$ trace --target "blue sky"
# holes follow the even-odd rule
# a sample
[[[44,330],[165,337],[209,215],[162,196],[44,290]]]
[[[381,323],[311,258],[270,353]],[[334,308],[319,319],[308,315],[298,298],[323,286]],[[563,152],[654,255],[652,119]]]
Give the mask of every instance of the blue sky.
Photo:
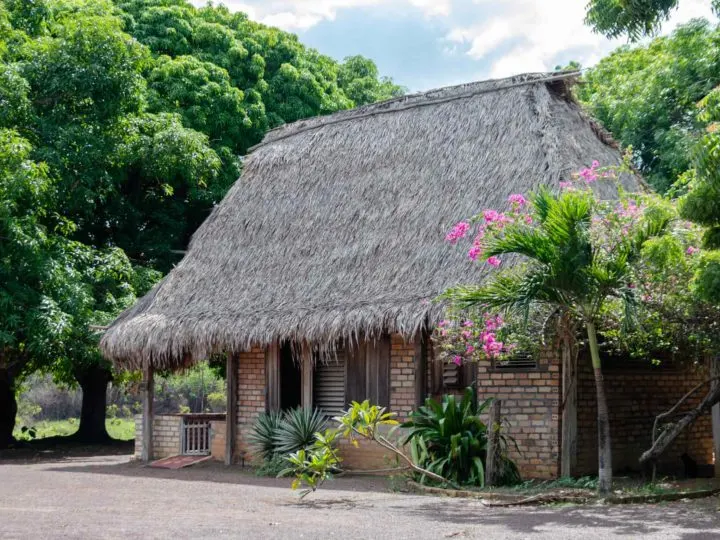
[[[592,65],[614,48],[622,44],[622,40],[608,40],[591,32],[583,23],[585,0],[260,0],[223,0],[229,8],[246,12],[251,18],[298,34],[302,42],[339,60],[351,54],[362,54],[375,60],[383,74],[414,91],[532,71],[546,71],[572,60],[580,61],[584,67]],[[662,29],[667,34],[678,24],[700,16],[711,17],[710,0],[680,0],[680,7]],[[205,0],[192,0],[197,5],[205,4]]]

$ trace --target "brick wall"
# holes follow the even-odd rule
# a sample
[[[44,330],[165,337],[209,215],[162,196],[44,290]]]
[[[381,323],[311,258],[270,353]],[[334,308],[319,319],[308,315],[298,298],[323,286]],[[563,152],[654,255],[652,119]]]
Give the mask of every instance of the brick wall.
[[[390,411],[397,413],[397,419],[401,421],[406,419],[411,411],[415,409],[415,384],[416,346],[414,341],[406,341],[400,334],[393,334],[391,338],[390,367]]]
[[[266,411],[266,386],[265,353],[263,348],[256,347],[247,352],[239,352],[237,381],[238,391],[238,419],[238,444],[236,444],[236,452],[247,452],[248,448],[246,440],[246,435],[253,425],[259,414]]]
[[[494,371],[490,361],[482,362],[478,365],[478,394],[480,399],[494,397],[502,400],[501,414],[510,423],[505,432],[515,439],[521,452],[511,451],[511,456],[516,462],[523,478],[553,478],[559,474],[560,410],[560,370],[558,348],[553,344],[543,349],[539,355],[537,369],[530,371]]]
[[[180,454],[181,450],[181,435],[182,417],[178,415],[156,415],[153,421],[153,460]],[[141,458],[143,425],[142,424],[142,415],[135,415],[135,458]]]
[[[225,457],[226,425],[226,421],[217,420],[213,420],[211,424],[210,435],[210,445],[211,455],[214,460],[224,461]],[[249,462],[251,456],[244,454],[240,454],[243,442],[243,436],[238,430],[236,437],[236,456],[235,461],[240,462],[242,457],[243,461]]]
[[[611,431],[613,468],[616,474],[639,470],[638,458],[650,445],[651,431],[655,416],[669,409],[689,390],[708,376],[705,367],[680,366],[676,369],[669,368],[657,369],[648,367],[604,369],[605,388],[609,411]],[[596,395],[594,377],[588,353],[581,353],[578,362],[578,475],[597,473],[597,450]],[[683,473],[679,456],[686,452],[699,463],[707,464],[712,463],[712,431],[710,415],[703,415],[675,441],[658,465],[658,470],[665,474]],[[703,389],[680,410],[687,410],[697,405],[707,390]]]

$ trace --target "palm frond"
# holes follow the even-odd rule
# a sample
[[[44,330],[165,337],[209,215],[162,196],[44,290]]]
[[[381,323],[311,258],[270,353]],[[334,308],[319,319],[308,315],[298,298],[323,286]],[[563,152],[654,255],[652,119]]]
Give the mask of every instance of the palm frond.
[[[541,231],[530,229],[521,225],[512,225],[507,227],[504,233],[501,237],[497,237],[490,241],[484,250],[487,257],[515,253],[544,264],[550,264],[557,256],[554,245]]]

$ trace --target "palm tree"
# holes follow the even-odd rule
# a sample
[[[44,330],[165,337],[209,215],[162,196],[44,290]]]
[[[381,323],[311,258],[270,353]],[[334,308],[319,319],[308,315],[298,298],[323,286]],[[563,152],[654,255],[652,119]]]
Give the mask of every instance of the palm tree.
[[[633,267],[645,242],[652,237],[663,234],[670,220],[668,212],[647,210],[632,227],[618,235],[609,247],[607,238],[598,238],[590,232],[593,218],[605,204],[597,201],[590,190],[576,191],[572,190],[554,194],[544,188],[531,197],[531,224],[518,220],[505,226],[499,234],[490,236],[484,246],[484,257],[518,255],[528,263],[495,274],[484,285],[456,287],[444,295],[461,307],[480,306],[491,309],[498,309],[527,317],[531,308],[541,305],[550,306],[574,317],[585,326],[595,378],[597,398],[599,485],[599,493],[608,493],[612,486],[611,446],[608,412],[596,328],[600,312],[609,299],[618,299],[624,307],[623,319],[626,323],[632,320],[635,298],[632,281]]]

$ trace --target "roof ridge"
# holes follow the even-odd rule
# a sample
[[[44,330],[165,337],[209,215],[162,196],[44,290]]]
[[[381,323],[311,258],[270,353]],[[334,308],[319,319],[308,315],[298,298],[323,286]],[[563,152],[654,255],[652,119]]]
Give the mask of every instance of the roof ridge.
[[[434,105],[523,86],[571,79],[580,75],[581,71],[562,71],[551,73],[527,73],[499,79],[492,79],[439,88],[402,96],[352,109],[339,111],[329,115],[312,117],[279,126],[268,131],[263,141],[249,148],[248,154],[257,149],[307,131],[320,128],[325,126],[382,114],[392,113],[415,108]]]

